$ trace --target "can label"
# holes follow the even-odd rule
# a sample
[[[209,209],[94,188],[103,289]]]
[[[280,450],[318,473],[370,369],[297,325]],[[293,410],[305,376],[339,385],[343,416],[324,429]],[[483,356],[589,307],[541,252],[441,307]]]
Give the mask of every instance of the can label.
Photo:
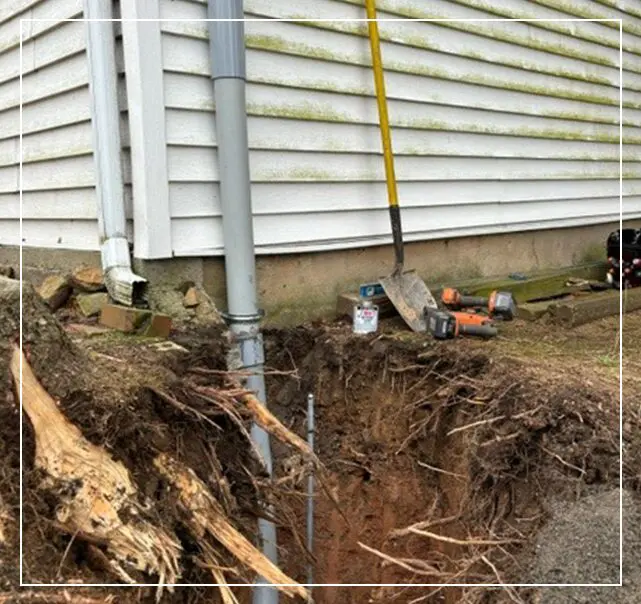
[[[354,309],[353,329],[354,333],[372,333],[377,331],[378,323],[378,306],[374,305],[365,306],[363,305],[356,305]]]

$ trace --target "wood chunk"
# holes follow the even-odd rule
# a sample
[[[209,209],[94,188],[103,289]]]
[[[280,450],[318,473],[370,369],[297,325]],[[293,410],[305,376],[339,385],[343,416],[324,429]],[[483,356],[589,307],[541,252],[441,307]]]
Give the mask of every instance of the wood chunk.
[[[51,275],[46,278],[38,289],[38,293],[52,311],[57,310],[67,302],[72,290],[68,277],[60,275]]]
[[[555,301],[543,301],[541,302],[525,303],[518,306],[517,309],[517,318],[529,321],[536,321],[548,312],[549,308]]]

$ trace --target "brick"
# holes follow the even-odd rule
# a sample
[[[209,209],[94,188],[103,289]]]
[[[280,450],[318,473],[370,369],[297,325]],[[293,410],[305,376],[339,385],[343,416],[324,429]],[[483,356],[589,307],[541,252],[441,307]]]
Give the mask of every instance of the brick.
[[[152,314],[151,310],[133,308],[114,304],[108,304],[102,307],[100,318],[100,323],[107,327],[128,333],[132,333],[144,323],[146,319],[151,320]]]
[[[190,287],[185,294],[183,300],[183,305],[187,308],[191,308],[195,307],[199,305],[200,301],[199,295],[197,289],[194,287]]]
[[[86,317],[91,317],[100,314],[103,307],[109,303],[109,295],[106,293],[97,292],[99,293],[83,294],[79,294],[76,298],[76,305],[81,314]]]
[[[107,304],[102,309],[100,319],[100,324],[126,333],[130,333],[150,337],[167,337],[170,333],[172,325],[171,316],[158,313],[154,313],[150,310],[127,307],[115,304]]]
[[[59,275],[51,275],[46,278],[38,289],[38,293],[52,311],[54,311],[61,307],[67,302],[72,290],[68,277]]]
[[[71,278],[73,285],[83,292],[98,292],[105,289],[103,270],[98,267],[80,267],[73,271]]]
[[[172,326],[172,321],[170,316],[161,314],[153,314],[150,322],[143,327],[140,334],[149,337],[158,337],[165,338],[169,336]]]

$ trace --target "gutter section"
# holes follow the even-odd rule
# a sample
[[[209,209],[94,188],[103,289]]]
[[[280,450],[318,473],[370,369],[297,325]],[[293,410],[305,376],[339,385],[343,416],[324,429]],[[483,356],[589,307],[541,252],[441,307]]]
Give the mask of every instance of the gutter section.
[[[110,0],[84,0],[83,6],[87,36],[87,48],[89,75],[89,85],[92,107],[92,124],[100,239],[101,259],[106,285],[110,295],[116,302],[129,306],[143,298],[146,292],[146,280],[132,272],[129,244],[127,237],[124,196],[124,185],[121,162],[120,120],[117,91],[117,72],[115,58],[115,42],[113,22],[112,4]]]

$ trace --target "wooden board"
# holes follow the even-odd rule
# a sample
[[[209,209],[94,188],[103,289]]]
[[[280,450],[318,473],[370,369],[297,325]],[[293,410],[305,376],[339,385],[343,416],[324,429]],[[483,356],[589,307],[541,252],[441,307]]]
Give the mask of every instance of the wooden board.
[[[604,317],[618,315],[620,306],[620,294],[618,290],[599,292],[574,301],[554,304],[550,306],[549,311],[551,318],[554,323],[568,327],[573,327],[597,320]],[[623,312],[630,312],[641,309],[641,288],[633,288],[623,292],[624,299]]]

